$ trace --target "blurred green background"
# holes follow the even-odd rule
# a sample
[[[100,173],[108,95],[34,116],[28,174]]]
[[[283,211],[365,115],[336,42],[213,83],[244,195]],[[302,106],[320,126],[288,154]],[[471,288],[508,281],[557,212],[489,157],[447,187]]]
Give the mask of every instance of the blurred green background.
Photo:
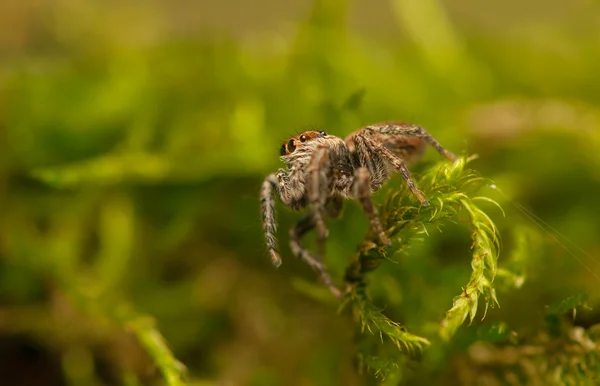
[[[264,249],[258,195],[263,177],[282,166],[277,153],[282,141],[306,128],[320,128],[341,137],[369,123],[393,120],[416,122],[430,131],[445,147],[459,154],[479,154],[472,167],[566,236],[574,258],[546,233],[535,233],[521,268],[525,283],[521,288],[497,293],[501,308],[489,309],[486,321],[463,327],[454,344],[436,343],[426,350],[424,365],[412,364],[402,381],[412,384],[472,384],[462,361],[481,326],[501,322],[521,337],[541,329],[545,307],[575,294],[587,294],[590,307],[600,303],[600,282],[578,260],[600,275],[600,3],[596,1],[440,1],[436,0],[198,1],[7,0],[0,3],[0,385],[165,385],[157,366],[179,372],[162,343],[187,367],[185,382],[194,385],[364,385],[379,382],[372,374],[356,371],[355,324],[322,292],[309,268],[290,255],[286,230],[300,217],[278,204],[283,265],[275,271]],[[371,285],[381,307],[388,308],[410,331],[430,338],[428,325],[440,321],[469,277],[470,241],[464,229],[450,229],[424,241],[395,263],[385,263]],[[356,203],[349,203],[341,220],[330,223],[327,262],[337,282],[369,225]],[[486,193],[503,204],[507,217],[491,206],[489,213],[504,235],[500,266],[520,236],[534,226],[508,201],[492,190]],[[593,310],[578,313],[575,322],[586,328],[600,321],[600,314]],[[417,174],[440,157],[430,150],[424,162],[412,168]],[[375,196],[381,202],[385,188]]]

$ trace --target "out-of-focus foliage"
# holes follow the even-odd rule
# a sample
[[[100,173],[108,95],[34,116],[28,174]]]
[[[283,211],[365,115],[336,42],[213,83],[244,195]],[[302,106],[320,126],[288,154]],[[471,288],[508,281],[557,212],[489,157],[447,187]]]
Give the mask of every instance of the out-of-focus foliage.
[[[516,385],[526,384],[545,385],[595,385],[600,379],[600,354],[598,347],[600,336],[600,325],[597,324],[587,330],[580,326],[574,326],[569,322],[562,320],[562,313],[556,312],[567,307],[574,310],[581,305],[581,294],[552,305],[547,312],[547,328],[523,339],[512,339],[507,335],[494,339],[495,345],[484,340],[472,344],[465,353],[458,355],[456,367],[461,383],[467,385],[478,385],[482,384],[499,385],[505,384]]]
[[[28,2],[8,1],[0,4],[0,379],[2,385],[236,385],[491,384],[593,384],[598,381],[600,281],[600,78],[600,3],[591,1],[459,2],[428,0],[277,2],[186,2],[40,0]],[[454,200],[455,207],[436,204],[420,211],[397,177],[374,196],[389,227],[398,226],[397,240],[388,252],[369,244],[368,221],[356,203],[349,203],[341,219],[330,224],[326,263],[337,284],[348,282],[354,313],[347,312],[317,283],[313,273],[282,247],[284,265],[274,271],[264,251],[257,195],[263,177],[279,167],[278,146],[290,135],[311,126],[342,136],[368,123],[400,119],[422,124],[450,151],[480,155],[467,166],[498,187],[481,186]],[[439,156],[432,153],[411,169],[426,191],[447,201],[472,173],[463,169],[436,194],[434,175],[457,165],[430,163]],[[281,245],[287,244],[287,230],[300,215],[278,207]],[[348,274],[357,263],[373,263],[352,282]],[[504,213],[487,199],[501,203]],[[310,234],[306,245],[316,247]]]

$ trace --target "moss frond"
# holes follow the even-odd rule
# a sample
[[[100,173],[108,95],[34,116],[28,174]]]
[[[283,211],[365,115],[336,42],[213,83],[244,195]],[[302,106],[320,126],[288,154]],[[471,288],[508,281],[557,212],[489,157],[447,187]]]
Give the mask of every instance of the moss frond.
[[[371,370],[374,376],[382,381],[381,385],[397,385],[399,381],[401,381],[403,373],[403,368],[400,362],[395,358],[371,355],[359,354],[358,357],[358,365],[359,369],[367,368]]]
[[[410,333],[403,326],[387,317],[369,301],[365,293],[360,289],[354,289],[346,298],[341,308],[351,306],[353,315],[359,324],[362,333],[366,331],[373,335],[378,336],[383,344],[386,339],[394,346],[403,353],[407,354],[411,357],[418,357],[423,349],[431,343],[427,339]]]
[[[462,158],[452,164],[442,163],[425,173],[418,183],[420,188],[430,200],[430,205],[426,207],[415,206],[415,200],[406,187],[390,194],[381,209],[381,217],[388,234],[392,240],[392,246],[387,249],[380,245],[375,235],[371,233],[361,246],[357,257],[348,268],[346,278],[350,284],[364,283],[364,274],[375,269],[386,259],[405,250],[415,241],[428,234],[428,227],[439,226],[442,221],[457,220],[461,215],[466,214],[471,229],[472,249],[471,269],[472,273],[469,281],[463,288],[461,294],[454,298],[452,307],[447,313],[441,324],[440,335],[446,340],[453,336],[459,326],[468,318],[472,322],[478,310],[480,295],[484,298],[485,309],[498,303],[493,283],[498,270],[497,265],[499,250],[499,232],[489,216],[477,204],[478,200],[500,206],[490,198],[476,195],[479,189],[492,183],[466,167],[470,159]]]
[[[411,333],[403,326],[384,315],[368,298],[363,287],[355,287],[346,297],[340,308],[341,310],[350,309],[353,316],[359,327],[359,347],[357,355],[359,371],[368,370],[375,377],[390,384],[396,384],[402,377],[404,366],[408,359],[419,359],[423,351],[431,343],[425,338]]]
[[[351,304],[353,313],[362,331],[379,336],[381,346],[389,342],[409,358],[416,358],[430,343],[428,339],[410,333],[402,326],[385,316],[370,300],[366,293],[369,287],[365,275],[379,267],[384,261],[395,258],[401,253],[407,253],[412,244],[424,240],[430,228],[440,228],[448,222],[467,222],[470,228],[471,243],[470,279],[454,299],[452,306],[440,324],[439,335],[444,340],[449,340],[466,320],[473,321],[482,302],[484,306],[484,317],[488,307],[499,305],[493,283],[498,271],[497,263],[500,247],[500,238],[498,230],[488,215],[479,207],[478,203],[489,203],[501,209],[499,213],[504,214],[498,203],[480,194],[479,189],[492,183],[468,168],[469,158],[462,158],[451,164],[444,162],[433,167],[420,178],[418,185],[430,202],[428,207],[417,206],[414,198],[405,185],[388,195],[380,210],[381,220],[393,244],[389,247],[381,245],[376,235],[370,231],[355,257],[346,270],[347,294],[344,305]],[[397,370],[387,362],[398,364],[403,358],[371,348],[360,353],[366,366],[375,374],[386,374]],[[511,274],[507,269],[505,274]]]
[[[499,249],[498,232],[490,218],[480,209],[474,205],[472,199],[465,197],[460,200],[461,207],[468,213],[472,232],[471,237],[473,241],[473,255],[471,263],[472,273],[469,282],[463,289],[462,293],[454,298],[452,307],[447,313],[441,324],[440,334],[443,339],[449,340],[468,316],[471,323],[477,312],[480,294],[484,296],[486,312],[488,306],[498,304],[495,290],[492,284],[497,272],[497,262]]]

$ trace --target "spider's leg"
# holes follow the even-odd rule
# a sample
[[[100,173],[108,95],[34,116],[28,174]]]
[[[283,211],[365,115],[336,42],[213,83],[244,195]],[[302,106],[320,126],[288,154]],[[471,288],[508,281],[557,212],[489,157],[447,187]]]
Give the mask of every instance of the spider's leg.
[[[341,298],[341,291],[334,285],[330,276],[322,262],[302,245],[301,238],[304,234],[316,226],[314,212],[309,212],[302,217],[290,231],[290,247],[294,255],[308,264],[318,275],[320,279],[330,290],[337,298]]]
[[[333,176],[328,147],[320,147],[315,150],[308,165],[308,194],[309,202],[313,214],[318,237],[318,247],[320,256],[324,256],[325,248],[325,242],[328,235],[328,231],[324,221],[324,217],[326,209],[325,207],[328,197],[329,183]]]
[[[384,245],[389,246],[390,244],[390,240],[385,234],[382,226],[377,215],[377,211],[370,197],[371,191],[371,180],[369,172],[366,167],[360,167],[356,169],[354,176],[354,182],[352,188],[352,192],[354,197],[358,198],[364,211],[369,218],[372,227],[378,236],[380,240]]]
[[[376,124],[378,125],[373,125],[376,132],[387,135],[405,137],[415,137],[420,138],[433,147],[442,155],[453,162],[458,158],[453,153],[447,150],[423,128],[417,125],[407,124]]]
[[[262,224],[265,236],[266,245],[273,264],[275,267],[279,267],[282,263],[278,250],[276,236],[275,236],[277,225],[276,220],[274,195],[278,185],[276,174],[272,174],[266,177],[262,185],[260,194],[261,204]]]
[[[413,129],[416,134],[412,134],[424,139],[427,143],[433,147],[442,155],[451,161],[455,161],[457,158],[457,156],[451,152],[447,150],[434,138],[425,130],[422,127],[414,125]]]
[[[451,152],[447,150],[434,138],[424,129],[420,126],[416,126],[415,130],[416,130],[418,136],[422,138],[436,150],[442,155],[447,158],[451,161],[456,161],[457,157]]]
[[[420,201],[423,206],[428,206],[429,202],[422,192],[418,189],[411,175],[405,162],[400,158],[393,154],[384,146],[379,143],[375,142],[361,134],[357,134],[353,139],[357,146],[357,148],[369,154],[378,154],[390,163],[398,173],[400,173],[412,194]]]

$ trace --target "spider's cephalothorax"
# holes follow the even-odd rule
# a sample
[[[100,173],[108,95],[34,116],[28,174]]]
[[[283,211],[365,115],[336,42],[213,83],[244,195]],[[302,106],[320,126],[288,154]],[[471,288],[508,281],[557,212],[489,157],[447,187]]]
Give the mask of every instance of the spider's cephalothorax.
[[[261,189],[262,217],[267,246],[274,266],[279,266],[281,262],[275,236],[276,226],[274,196],[275,191],[284,204],[296,210],[309,206],[310,210],[290,232],[290,245],[293,253],[308,263],[319,275],[321,279],[336,295],[340,295],[339,291],[333,284],[320,259],[302,246],[300,239],[307,231],[316,228],[318,236],[320,255],[322,255],[327,231],[324,221],[324,216],[337,217],[342,209],[343,198],[359,200],[375,231],[383,244],[389,245],[389,241],[378,218],[370,196],[384,184],[393,173],[400,173],[411,191],[423,205],[428,205],[428,201],[415,185],[405,162],[411,163],[419,159],[428,143],[448,159],[455,160],[455,156],[446,150],[422,128],[417,125],[382,123],[368,126],[353,133],[344,139],[329,135],[322,131],[307,131],[291,138],[281,146],[280,154],[287,167],[266,177]]]

